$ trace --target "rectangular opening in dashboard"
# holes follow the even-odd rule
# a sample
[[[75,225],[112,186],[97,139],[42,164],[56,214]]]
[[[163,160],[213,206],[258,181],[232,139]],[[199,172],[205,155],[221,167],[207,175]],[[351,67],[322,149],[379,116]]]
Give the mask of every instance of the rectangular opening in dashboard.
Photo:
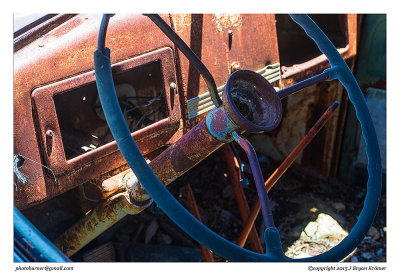
[[[65,154],[67,160],[71,159],[103,146],[113,141],[111,133],[105,120],[103,111],[98,96],[96,84],[95,81],[82,86],[54,95],[54,102]],[[161,72],[161,65],[159,61],[155,61],[126,71],[120,72],[113,70],[113,76],[119,102],[127,124],[132,133],[136,131],[168,117],[168,110],[165,98],[164,85]]]

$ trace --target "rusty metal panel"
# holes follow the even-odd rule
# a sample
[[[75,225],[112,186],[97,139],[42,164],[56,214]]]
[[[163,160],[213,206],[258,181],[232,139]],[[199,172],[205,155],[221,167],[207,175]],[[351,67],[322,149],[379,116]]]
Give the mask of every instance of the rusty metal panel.
[[[318,74],[329,67],[329,63],[325,55],[321,55],[319,51],[319,55],[303,63],[297,64],[293,64],[293,66],[285,67],[287,66],[282,66],[282,72],[281,89],[289,86],[308,78]],[[344,34],[346,41],[346,46],[342,48],[338,48],[339,52],[342,56],[348,63],[351,69],[354,62],[353,60],[356,54],[357,50],[357,35],[358,31],[357,20],[357,14],[343,14],[339,16],[339,22],[340,26],[338,26]],[[299,48],[298,51],[302,51]]]
[[[269,135],[255,135],[251,139],[255,144],[257,150],[277,161],[282,161],[291,151],[324,111],[329,104],[337,99],[341,104],[327,125],[296,161],[295,163],[303,168],[310,169],[324,177],[335,176],[337,171],[345,117],[347,111],[348,101],[347,93],[343,89],[342,85],[337,81],[316,84],[294,95],[292,95],[282,102],[284,109],[284,115],[281,124],[278,129]],[[280,86],[281,89],[288,87],[307,78],[317,75],[329,67],[329,63],[323,54],[302,63],[287,67],[281,66],[282,72]],[[343,14],[338,16],[339,24],[340,31],[344,34],[346,46],[337,50],[347,62],[350,68],[354,68],[354,63],[357,47],[357,36],[358,30],[357,15],[353,14]],[[300,53],[302,49],[297,49]]]
[[[248,69],[256,71],[264,67],[269,64],[274,64],[279,62],[279,57],[274,15],[264,14],[176,14],[171,14],[172,23],[175,30],[200,58],[210,71],[213,76],[218,87],[225,84],[231,72],[231,65],[235,62],[240,63],[241,69]],[[199,74],[194,67],[190,65],[187,59],[178,51],[179,65],[182,74],[181,78],[182,88],[185,94],[183,99],[185,104],[188,100],[208,91],[206,84],[202,81]],[[204,114],[190,120],[190,126],[193,126],[205,117]]]
[[[37,120],[40,130],[39,135],[41,138],[45,162],[54,172],[57,176],[63,174],[69,174],[83,165],[90,163],[97,159],[107,155],[107,160],[114,157],[115,153],[118,149],[115,142],[110,143],[67,161],[64,151],[59,124],[53,99],[57,94],[69,93],[71,89],[86,85],[95,82],[94,71],[42,87],[33,91],[32,96],[34,104],[34,109],[37,114]],[[129,60],[127,60],[113,65],[113,69],[116,75],[121,72],[129,70],[154,61],[161,61],[162,72],[162,76],[164,80],[164,93],[169,113],[168,118],[162,120],[157,123],[135,132],[133,135],[144,155],[167,143],[170,137],[176,130],[179,125],[180,113],[177,95],[174,90],[171,96],[169,84],[175,80],[172,51],[170,48],[164,48]],[[47,133],[50,129],[53,134],[51,138],[48,137]],[[87,180],[97,176],[92,172]],[[73,182],[72,185],[77,185],[80,183]],[[115,168],[110,167],[110,170]]]
[[[57,15],[50,15],[51,17],[33,28],[26,31],[22,30],[16,32],[14,39],[14,52],[15,52],[24,47],[35,40],[39,38],[53,29],[75,16],[75,14],[61,14]]]
[[[15,42],[14,65],[14,153],[30,158],[36,162],[25,162],[20,171],[29,177],[32,182],[21,186],[15,192],[15,204],[22,209],[59,194],[101,172],[104,173],[125,163],[117,150],[113,158],[97,155],[95,151],[91,152],[91,161],[86,160],[81,167],[75,167],[73,173],[64,175],[58,170],[57,184],[42,164],[48,164],[48,149],[41,145],[46,143],[46,126],[40,126],[41,119],[35,118],[33,103],[31,96],[32,91],[42,89],[47,85],[52,88],[57,87],[59,81],[78,76],[93,80],[93,76],[90,72],[93,68],[93,53],[96,49],[98,30],[102,15],[94,15],[61,16],[44,27],[33,31],[32,35],[18,38]],[[173,14],[162,16],[189,45],[203,61],[213,75],[218,86],[224,85],[232,70],[239,64],[241,69],[259,70],[269,64],[274,64],[280,61],[276,31],[275,16],[259,14],[204,14]],[[179,99],[185,132],[205,117],[205,113],[189,121],[186,106],[187,101],[208,91],[199,74],[182,54],[176,50],[171,42],[149,19],[141,15],[116,14],[110,22],[106,42],[107,47],[111,48],[111,60],[113,64],[165,47],[174,48],[178,85],[174,99]],[[310,98],[295,98],[284,101],[284,108],[294,112],[283,120],[281,128],[273,133],[271,138],[277,144],[268,147],[268,154],[285,156],[296,143],[305,133],[307,128],[318,115],[314,105],[323,110],[322,102],[330,102],[331,97],[317,98],[309,93]],[[287,67],[282,75],[281,89],[322,71],[327,65],[325,57],[321,56],[298,66]],[[346,34],[347,46],[340,50],[349,63],[353,64],[357,43],[357,15],[341,15],[345,22],[341,27]],[[334,121],[338,122],[335,132],[325,135],[335,137],[326,139],[324,152],[320,158],[328,158],[323,162],[330,163],[337,158],[341,129],[340,125],[342,121],[334,118],[330,123]],[[338,90],[336,99],[341,100],[340,118],[344,118],[346,95]],[[181,123],[170,138],[168,144],[182,137]],[[153,138],[158,135],[165,137],[171,134],[161,131],[162,123],[157,126],[160,131],[154,134]],[[59,139],[57,127],[52,124],[54,139]],[[335,171],[335,163],[332,169],[324,168],[325,172]],[[306,107],[300,107],[299,101],[305,101]],[[58,147],[59,157],[63,157]],[[318,165],[322,163],[312,161]]]
[[[284,115],[281,124],[274,132],[268,134],[253,135],[250,139],[257,151],[271,158],[276,161],[282,161],[291,152],[306,133],[324,112],[327,107],[334,101],[337,100],[342,103],[345,93],[342,87],[338,81],[334,81],[316,84],[296,94],[292,95],[282,102],[284,111]],[[346,107],[341,104],[327,124],[326,128],[322,129],[321,132],[296,160],[295,164],[299,165],[304,168],[311,169],[326,177],[335,172],[335,163],[332,161],[337,153],[337,148],[340,137],[339,132],[343,122],[341,114]]]
[[[82,175],[90,175],[96,169],[97,173],[109,171],[109,167],[121,166],[125,163],[119,152],[105,163],[104,155],[91,164],[87,164],[74,171],[75,178],[67,175],[63,178],[57,178],[57,183],[51,178],[46,176],[45,170],[40,164],[45,162],[44,157],[46,153],[40,150],[40,135],[35,128],[32,110],[31,94],[34,89],[74,76],[93,70],[93,53],[96,49],[98,30],[101,20],[101,15],[79,15],[75,16],[46,33],[41,33],[40,37],[14,53],[14,153],[30,158],[36,162],[25,162],[20,171],[29,177],[32,183],[21,185],[15,192],[15,204],[18,208],[23,209],[67,190],[72,186],[82,182],[88,178]],[[111,50],[111,62],[115,63],[151,51],[165,47],[173,48],[172,44],[156,26],[147,18],[141,15],[116,14],[110,22],[106,43]],[[177,139],[181,134],[171,138]]]

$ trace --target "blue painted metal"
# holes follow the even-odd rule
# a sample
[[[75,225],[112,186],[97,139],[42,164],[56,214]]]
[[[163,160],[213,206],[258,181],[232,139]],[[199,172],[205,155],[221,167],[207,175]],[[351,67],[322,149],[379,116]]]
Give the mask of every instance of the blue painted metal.
[[[16,207],[14,207],[14,229],[17,233],[14,235],[21,235],[25,240],[29,242],[30,248],[34,255],[38,254],[38,259],[49,262],[70,262],[69,258],[68,258],[59,250],[33,225],[26,219]],[[15,261],[24,261],[20,254],[16,255],[14,250],[14,255]]]
[[[330,261],[328,257],[334,257],[341,256],[342,259],[348,255],[351,249],[356,247],[360,243],[372,224],[378,208],[381,194],[382,182],[382,171],[379,147],[375,129],[369,111],[362,93],[356,81],[349,68],[334,46],[312,20],[303,15],[292,15],[292,19],[304,29],[308,36],[312,38],[322,53],[326,55],[332,67],[328,71],[331,79],[337,78],[345,88],[356,111],[356,115],[361,124],[362,134],[366,143],[366,152],[369,160],[368,167],[369,178],[367,184],[367,193],[364,202],[364,207],[359,216],[357,222],[347,237],[337,246],[325,253],[313,258],[313,260],[320,261]]]
[[[281,98],[281,99],[298,92],[299,91],[314,84],[318,83],[325,80],[328,80],[329,76],[329,72],[324,71],[322,73],[305,80],[288,87],[277,92],[279,97]]]
[[[223,107],[218,107],[220,108],[215,108],[208,113],[206,117],[206,125],[207,129],[212,136],[216,139],[223,142],[227,143],[233,141],[232,133],[238,129],[238,125],[234,123],[234,122],[229,116],[226,111]]]
[[[266,254],[258,254],[238,246],[224,239],[202,224],[195,218],[173,197],[159,180],[149,166],[140,152],[127,127],[118,103],[111,72],[110,55],[110,50],[106,49],[104,54],[98,49],[94,54],[94,60],[97,86],[101,102],[108,124],[122,154],[143,186],[164,212],[180,227],[193,238],[219,255],[234,261],[304,261],[308,262],[315,261],[339,261],[352,252],[366,234],[374,218],[378,207],[381,189],[381,167],[379,151],[375,130],[364,99],[355,79],[350,70],[334,46],[314,22],[306,15],[292,15],[292,19],[301,26],[310,37],[314,40],[318,47],[327,57],[332,66],[328,71],[331,79],[338,78],[347,90],[351,101],[354,105],[363,130],[363,134],[366,141],[369,160],[368,170],[370,175],[367,185],[368,189],[363,209],[356,224],[348,236],[338,245],[327,252],[315,257],[293,260],[286,257],[282,249],[278,230],[274,226],[265,230]]]
[[[15,245],[14,248],[14,262],[29,262],[29,259],[25,256],[24,255]]]
[[[386,115],[386,58],[386,14],[369,14],[363,16],[363,29],[361,35],[361,42],[359,46],[357,62],[355,68],[355,78],[365,94],[367,104],[371,111],[372,118],[375,124],[376,129],[381,152],[382,165],[385,173],[386,169],[385,158],[386,160],[386,119],[382,120]],[[340,164],[338,175],[343,181],[362,183],[366,181],[367,177],[366,165],[367,163],[366,156],[364,152],[365,144],[361,136],[361,130],[360,125],[356,117],[354,108],[349,106],[346,118],[346,123],[344,133],[344,138],[342,144]],[[379,97],[370,93],[371,89],[368,87],[382,89],[379,93]]]

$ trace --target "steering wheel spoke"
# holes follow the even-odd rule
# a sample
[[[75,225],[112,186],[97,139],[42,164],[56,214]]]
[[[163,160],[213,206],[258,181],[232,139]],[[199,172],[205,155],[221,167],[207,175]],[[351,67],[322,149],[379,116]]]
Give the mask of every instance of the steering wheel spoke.
[[[248,158],[253,175],[254,180],[256,184],[256,187],[261,208],[263,215],[265,226],[268,228],[274,227],[274,222],[273,220],[271,204],[268,195],[267,190],[264,184],[264,181],[262,173],[257,157],[256,153],[254,149],[250,143],[244,138],[239,135],[235,132],[233,134],[234,139],[243,149],[245,151]]]
[[[279,97],[282,99],[290,95],[294,94],[303,89],[317,83],[328,80],[330,79],[330,75],[328,70],[326,70],[320,74],[317,75],[307,79],[288,87],[277,92]]]

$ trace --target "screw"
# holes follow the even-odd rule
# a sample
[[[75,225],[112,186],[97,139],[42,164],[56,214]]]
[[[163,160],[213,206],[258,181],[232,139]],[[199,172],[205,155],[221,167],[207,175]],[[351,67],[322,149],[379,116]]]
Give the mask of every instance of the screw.
[[[233,36],[233,31],[231,30],[229,30],[228,33],[229,36]]]
[[[170,82],[170,88],[172,89],[176,89],[177,87],[176,83],[172,82],[171,84]]]
[[[54,133],[52,130],[47,130],[46,132],[46,136],[51,137],[53,137]]]
[[[231,65],[231,73],[232,73],[240,69],[240,63],[238,61],[234,61]]]

